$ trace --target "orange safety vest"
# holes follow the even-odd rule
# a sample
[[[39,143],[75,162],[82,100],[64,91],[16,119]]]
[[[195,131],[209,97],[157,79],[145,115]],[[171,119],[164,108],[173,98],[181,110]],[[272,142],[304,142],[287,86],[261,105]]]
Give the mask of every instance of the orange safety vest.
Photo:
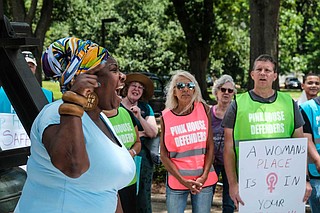
[[[208,136],[208,128],[210,128],[208,124],[208,118],[203,103],[194,103],[194,109],[189,115],[175,115],[170,109],[166,109],[162,112],[164,124],[164,144],[167,148],[169,157],[175,165],[182,176],[186,179],[190,179],[195,180],[203,174],[205,159],[207,138]],[[176,190],[187,190],[189,189],[182,184],[172,175],[168,173],[167,182],[169,187]],[[203,187],[210,186],[217,182],[218,178],[212,165],[207,179]]]

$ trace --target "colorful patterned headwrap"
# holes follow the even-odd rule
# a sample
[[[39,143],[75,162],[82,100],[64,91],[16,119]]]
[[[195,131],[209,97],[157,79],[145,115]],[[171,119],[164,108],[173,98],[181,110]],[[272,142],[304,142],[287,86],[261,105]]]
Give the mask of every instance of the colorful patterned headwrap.
[[[42,64],[43,70],[46,76],[55,78],[59,79],[60,83],[61,92],[64,93],[67,89],[68,84],[72,81],[72,79],[81,73],[85,72],[94,67],[102,63],[105,63],[109,56],[108,50],[104,48],[89,40],[85,41],[73,37],[69,37],[60,39],[51,44],[46,50],[42,56]]]

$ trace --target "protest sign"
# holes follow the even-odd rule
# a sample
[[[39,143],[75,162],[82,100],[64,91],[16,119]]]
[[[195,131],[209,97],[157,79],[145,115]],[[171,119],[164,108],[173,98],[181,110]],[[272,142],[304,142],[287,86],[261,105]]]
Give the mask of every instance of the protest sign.
[[[239,192],[241,197],[245,204],[245,206],[239,205],[239,213],[300,213],[305,212],[305,204],[303,200],[306,184],[307,141],[307,138],[292,138],[288,139],[257,140],[253,141],[243,141],[239,143]]]
[[[30,140],[24,128],[17,115],[16,114],[4,113],[0,113],[0,144],[1,150],[7,150],[24,147],[30,146]]]

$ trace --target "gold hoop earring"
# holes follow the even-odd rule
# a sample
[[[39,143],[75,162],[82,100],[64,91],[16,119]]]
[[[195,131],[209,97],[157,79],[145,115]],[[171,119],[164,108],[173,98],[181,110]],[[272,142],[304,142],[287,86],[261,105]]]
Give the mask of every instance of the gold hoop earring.
[[[86,106],[83,107],[85,111],[90,111],[96,108],[98,104],[98,95],[94,92],[90,93],[86,98],[87,98],[87,102]]]

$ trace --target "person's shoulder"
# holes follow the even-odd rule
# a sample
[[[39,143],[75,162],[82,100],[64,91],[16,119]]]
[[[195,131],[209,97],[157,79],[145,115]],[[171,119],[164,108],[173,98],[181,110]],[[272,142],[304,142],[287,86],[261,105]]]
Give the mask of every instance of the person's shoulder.
[[[237,94],[234,96],[234,100],[231,101],[236,102],[237,102],[242,99],[246,98],[250,98],[250,100],[252,96],[256,96],[255,95],[252,91],[251,89],[251,91],[247,91],[242,93]]]
[[[317,97],[313,99],[311,99],[301,104],[300,103],[300,108],[304,108],[309,106],[313,106],[320,105],[320,96],[318,97]]]
[[[121,113],[131,115],[132,114],[133,116],[133,113],[122,105],[120,105],[118,109],[119,113],[119,114],[123,114]]]
[[[58,99],[60,100],[57,100],[48,104],[45,105],[41,111],[49,111],[55,108],[58,109],[61,104],[63,103],[62,99]]]
[[[59,106],[63,103],[61,99],[56,101],[55,101],[45,105],[41,110],[38,115],[38,119],[53,119],[55,117],[60,117],[59,113],[58,112]]]
[[[32,126],[33,129],[38,129],[37,131],[43,132],[48,126],[55,124],[59,124],[60,122],[60,116],[58,112],[59,107],[62,103],[62,99],[55,101],[44,106],[40,112],[35,119]]]
[[[235,95],[235,98],[237,98],[250,95],[251,93],[252,95],[252,90],[248,91],[242,93],[239,93]]]
[[[153,116],[153,112],[154,113],[152,108],[151,105],[150,105],[147,103],[142,101],[138,101],[138,107],[144,111],[148,114],[152,114]]]
[[[202,102],[197,102],[194,104],[201,105],[202,105],[207,113],[210,111],[210,105],[206,104],[208,103]]]
[[[284,96],[285,97],[290,97],[292,100],[292,96],[291,98],[290,94],[280,91],[276,91],[277,94],[280,95]]]
[[[318,103],[316,104],[320,105],[320,96],[317,97],[313,99],[315,103]]]
[[[138,106],[139,108],[144,107],[148,107],[151,106],[147,103],[143,101],[138,101]]]

